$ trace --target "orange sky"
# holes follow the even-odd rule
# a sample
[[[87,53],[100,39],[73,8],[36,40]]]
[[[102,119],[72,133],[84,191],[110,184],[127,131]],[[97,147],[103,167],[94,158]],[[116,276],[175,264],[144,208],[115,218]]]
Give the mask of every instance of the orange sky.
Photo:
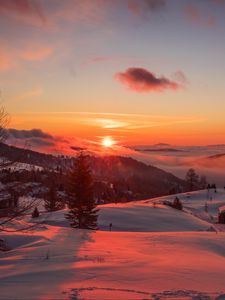
[[[75,112],[59,113],[36,113],[16,114],[12,116],[10,125],[18,129],[23,129],[42,128],[43,131],[48,132],[54,135],[69,138],[77,138],[97,142],[101,141],[104,136],[109,136],[115,141],[117,145],[154,144],[163,142],[178,145],[205,145],[211,143],[217,143],[223,139],[225,127],[222,122],[209,122],[206,118],[199,116],[162,116],[139,114],[93,113],[84,112],[80,113]]]
[[[10,127],[19,130],[39,129],[52,135],[82,143],[98,143],[105,136],[111,136],[117,145],[124,145],[166,143],[181,145],[225,144],[225,90],[224,86],[225,70],[223,65],[225,45],[225,21],[224,16],[225,6],[223,1],[208,0],[195,2],[191,0],[158,1],[132,0],[99,0],[31,1],[2,0],[0,10],[0,73],[1,105],[5,106],[11,117]]]

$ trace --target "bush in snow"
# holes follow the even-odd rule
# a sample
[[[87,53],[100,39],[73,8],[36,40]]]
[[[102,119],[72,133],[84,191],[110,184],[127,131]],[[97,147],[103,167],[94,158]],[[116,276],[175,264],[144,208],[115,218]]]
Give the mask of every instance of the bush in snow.
[[[183,208],[183,207],[182,203],[178,197],[175,197],[174,201],[172,202],[171,202],[167,200],[164,201],[163,204],[179,210],[182,210]]]
[[[182,203],[178,197],[176,197],[173,202],[172,207],[176,209],[181,210],[183,209],[183,207]]]
[[[39,212],[37,207],[36,206],[32,214],[32,218],[36,218],[39,217]]]

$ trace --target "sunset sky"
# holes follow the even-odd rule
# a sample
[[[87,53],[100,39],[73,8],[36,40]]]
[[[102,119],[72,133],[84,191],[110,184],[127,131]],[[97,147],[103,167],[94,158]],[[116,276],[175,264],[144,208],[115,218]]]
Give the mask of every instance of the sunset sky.
[[[81,145],[85,144],[98,145],[104,137],[110,137],[118,145],[152,144],[162,142],[181,145],[225,144],[225,120],[224,116],[225,106],[225,0],[56,0],[0,0],[0,78],[1,102],[10,115],[9,127],[20,131],[11,131],[15,139],[21,139],[27,134],[40,135],[35,137],[41,139],[44,135],[48,136],[47,141],[55,139],[54,143]],[[41,131],[26,131],[36,128]]]

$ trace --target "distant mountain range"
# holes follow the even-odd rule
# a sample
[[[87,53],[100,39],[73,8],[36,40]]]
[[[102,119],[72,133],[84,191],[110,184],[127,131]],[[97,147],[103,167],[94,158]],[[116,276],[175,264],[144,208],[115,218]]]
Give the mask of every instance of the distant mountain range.
[[[147,165],[130,157],[112,156],[89,156],[90,162],[95,179],[102,182],[110,182],[122,186],[131,191],[135,198],[143,199],[153,197],[164,195],[175,192],[187,190],[185,181],[177,177],[172,174],[150,165]],[[57,156],[36,152],[31,150],[23,149],[0,143],[0,156],[3,156],[10,160],[14,161],[38,166],[51,169],[61,168],[64,170],[68,169],[71,165],[75,157],[61,156]]]
[[[143,145],[127,146],[127,148],[131,149],[138,152],[164,152],[162,153],[171,152],[187,152],[190,150],[186,149],[181,149],[180,147],[169,145],[171,144],[161,143],[157,143],[159,144],[149,145]]]
[[[132,150],[143,152],[187,152],[187,150],[178,149],[172,148],[147,148],[143,149],[135,148]]]
[[[49,154],[42,153],[31,150],[20,148],[14,146],[10,146],[4,143],[0,143],[0,157],[3,157],[11,161],[20,162],[48,168],[53,168],[65,157],[63,156],[56,156]]]
[[[207,157],[207,159],[211,159],[210,160],[224,158],[225,157],[225,153],[220,153],[222,154],[218,154]]]
[[[201,158],[196,160],[195,163],[198,165],[203,166],[209,168],[218,168],[223,169],[225,166],[225,153],[218,153],[213,155],[202,157]]]

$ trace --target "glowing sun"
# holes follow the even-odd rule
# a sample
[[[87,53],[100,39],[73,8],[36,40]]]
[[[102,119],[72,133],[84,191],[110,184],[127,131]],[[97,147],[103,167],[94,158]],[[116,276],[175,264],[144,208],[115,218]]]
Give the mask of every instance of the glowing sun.
[[[115,143],[115,141],[110,137],[104,137],[102,140],[102,146],[107,147],[112,147]]]

